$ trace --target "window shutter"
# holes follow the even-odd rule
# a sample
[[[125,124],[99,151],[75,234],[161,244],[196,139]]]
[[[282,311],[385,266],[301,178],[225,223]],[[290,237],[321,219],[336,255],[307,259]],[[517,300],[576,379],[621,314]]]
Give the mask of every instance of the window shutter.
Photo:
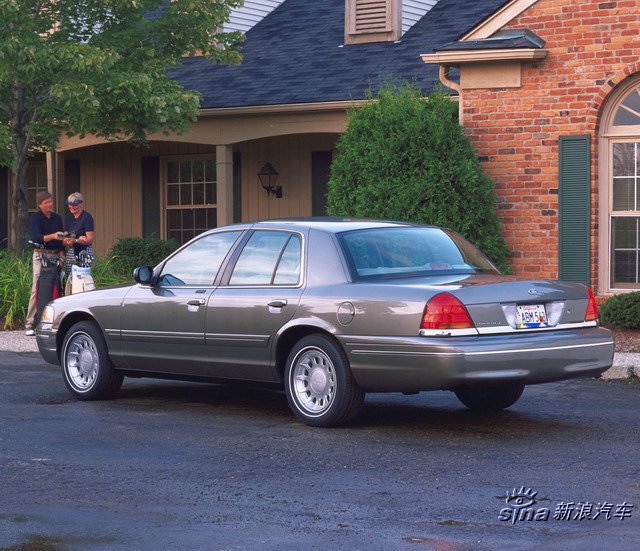
[[[356,43],[393,41],[401,37],[401,0],[346,0],[345,33],[345,40],[346,44]]]
[[[590,286],[591,250],[591,233],[590,229],[591,205],[590,196],[591,180],[590,135],[560,137],[559,167],[559,280],[576,281]]]
[[[160,237],[160,159],[156,156],[141,157],[142,189],[142,217],[143,237]]]

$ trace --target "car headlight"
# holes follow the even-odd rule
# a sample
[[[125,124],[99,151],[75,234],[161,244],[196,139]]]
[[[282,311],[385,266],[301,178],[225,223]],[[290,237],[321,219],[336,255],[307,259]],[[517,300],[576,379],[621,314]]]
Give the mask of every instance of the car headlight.
[[[47,305],[43,311],[42,314],[41,318],[41,322],[46,323],[53,323],[55,314],[53,305]]]

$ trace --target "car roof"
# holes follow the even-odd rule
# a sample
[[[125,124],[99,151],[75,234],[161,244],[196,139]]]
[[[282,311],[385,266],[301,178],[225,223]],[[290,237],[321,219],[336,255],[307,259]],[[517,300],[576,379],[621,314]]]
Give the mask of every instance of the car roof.
[[[363,219],[340,218],[336,217],[303,217],[301,218],[295,218],[264,220],[254,222],[251,227],[254,229],[263,228],[278,229],[315,229],[332,233],[363,229],[402,227],[406,227],[415,226],[415,224],[404,222]]]

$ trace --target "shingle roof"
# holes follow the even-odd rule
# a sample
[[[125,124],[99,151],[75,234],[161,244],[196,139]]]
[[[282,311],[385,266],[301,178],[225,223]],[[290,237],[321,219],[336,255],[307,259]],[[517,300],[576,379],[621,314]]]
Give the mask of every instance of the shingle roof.
[[[467,50],[502,49],[509,49],[530,48],[539,49],[544,47],[545,41],[539,36],[533,32],[527,29],[511,29],[498,32],[488,38],[461,42],[455,41],[437,48],[438,51]]]
[[[368,87],[375,91],[383,80],[397,77],[412,81],[427,93],[438,83],[437,67],[425,64],[419,57],[455,39],[503,5],[506,0],[441,0],[396,43],[376,43],[344,46],[344,0],[287,0],[248,32],[243,47],[243,63],[238,66],[213,65],[203,58],[187,58],[180,67],[173,70],[170,75],[188,89],[198,90],[203,94],[201,108],[210,108],[336,101],[363,98]]]
[[[452,42],[443,46],[438,48],[437,51],[477,50],[494,49],[510,49],[531,48],[538,49],[541,47],[526,38],[522,37],[523,38],[498,39],[456,42]]]

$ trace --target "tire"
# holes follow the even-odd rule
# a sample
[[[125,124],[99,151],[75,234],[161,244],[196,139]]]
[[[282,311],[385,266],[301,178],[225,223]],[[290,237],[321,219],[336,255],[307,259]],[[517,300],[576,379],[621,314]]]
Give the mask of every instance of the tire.
[[[83,321],[73,325],[65,336],[62,347],[61,364],[65,384],[71,393],[80,400],[93,400],[108,399],[114,397],[122,385],[124,376],[114,369],[108,354],[107,346],[100,328],[95,322]]]
[[[513,384],[490,387],[463,387],[459,388],[454,391],[458,399],[467,407],[472,410],[479,411],[497,411],[507,408],[516,403],[522,394],[525,386],[521,384]]]
[[[314,334],[303,338],[295,345],[288,356],[285,372],[285,391],[290,408],[299,420],[309,425],[319,427],[337,426],[347,424],[359,414],[364,400],[365,394],[353,378],[346,355],[340,346],[332,338],[318,334]]]

